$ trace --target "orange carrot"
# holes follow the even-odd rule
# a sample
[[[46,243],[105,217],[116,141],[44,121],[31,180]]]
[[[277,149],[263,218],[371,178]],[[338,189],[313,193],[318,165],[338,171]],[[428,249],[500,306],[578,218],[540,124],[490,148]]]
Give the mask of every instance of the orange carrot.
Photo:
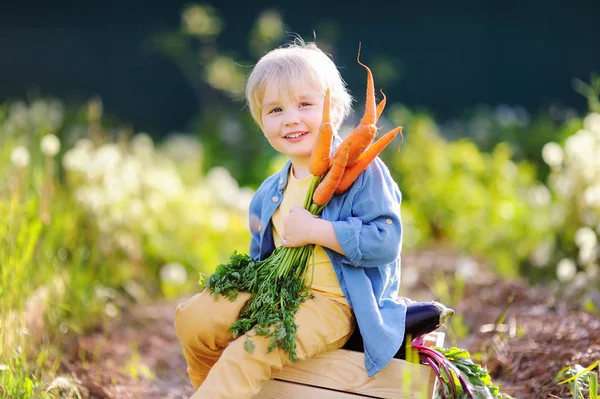
[[[330,164],[330,154],[333,136],[333,126],[330,117],[330,90],[328,87],[325,97],[323,111],[322,122],[320,126],[316,145],[310,159],[309,170],[312,175],[317,176],[321,176],[328,171]]]
[[[402,127],[397,127],[384,135],[370,146],[360,157],[358,161],[345,169],[343,176],[335,191],[335,194],[340,194],[347,190],[368,166],[379,154],[395,137],[402,129]]]
[[[325,177],[317,187],[313,195],[313,202],[319,206],[325,205],[333,196],[344,174],[344,171],[346,167],[348,156],[351,147],[348,145],[342,150],[336,158],[331,168]]]
[[[378,120],[384,109],[386,104],[386,97],[383,91],[381,89],[380,91],[383,97],[383,99],[377,106],[377,111],[376,120]]]
[[[359,60],[360,54],[360,44],[359,49],[357,57],[357,62],[367,70],[367,84],[366,95],[365,112],[360,122],[361,125],[366,124],[375,124],[376,120],[376,104],[374,88],[374,81],[371,70],[364,64]]]
[[[353,165],[372,142],[377,132],[376,122],[377,116],[377,110],[375,98],[373,76],[370,69],[365,64],[361,63],[359,58],[360,54],[360,46],[359,49],[359,54],[356,61],[367,70],[367,84],[366,97],[365,112],[358,126],[348,135],[347,139],[352,139],[353,143],[354,143],[348,157],[348,166]]]

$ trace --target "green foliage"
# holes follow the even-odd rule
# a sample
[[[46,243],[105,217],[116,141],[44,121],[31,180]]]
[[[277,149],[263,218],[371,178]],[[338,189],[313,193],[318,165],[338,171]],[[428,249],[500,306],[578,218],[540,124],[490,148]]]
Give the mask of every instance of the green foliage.
[[[597,361],[586,368],[585,368],[578,364],[572,366],[568,366],[559,371],[559,372],[554,379],[553,383],[564,384],[568,385],[570,393],[574,399],[598,399],[600,396],[600,390],[598,380],[598,373],[593,370],[597,369],[600,361]]]
[[[519,266],[552,228],[549,216],[550,195],[547,189],[535,180],[535,171],[529,163],[513,161],[510,146],[500,143],[489,153],[481,152],[476,145],[465,138],[450,142],[442,138],[434,121],[429,117],[418,115],[412,117],[405,131],[405,139],[399,152],[385,152],[383,156],[404,195],[403,210],[410,222],[404,235],[420,237],[418,243],[409,238],[409,243],[417,247],[436,241],[445,242],[468,253],[481,255],[496,263],[499,273],[508,276],[519,275]]]
[[[242,185],[256,189],[265,177],[265,165],[269,164],[278,154],[269,144],[247,110],[215,106],[208,112],[204,112],[190,123],[189,131],[196,132],[205,150],[203,162],[204,168],[225,167],[233,177]]]
[[[598,155],[600,148],[600,113],[591,112],[579,122],[580,127],[560,142],[551,142],[545,145],[542,152],[544,159],[551,171],[547,180],[553,197],[553,216],[558,224],[546,246],[551,263],[556,265],[555,274],[560,282],[567,286],[568,295],[578,297],[587,296],[588,288],[597,287],[600,280],[600,268],[598,264],[600,257],[600,186],[599,182],[600,172],[600,163]]]
[[[278,347],[287,352],[294,363],[297,359],[295,350],[296,344],[295,338],[297,327],[293,318],[301,303],[308,299],[310,295],[306,287],[304,278],[298,278],[298,273],[304,271],[313,251],[313,246],[310,245],[298,248],[287,248],[282,246],[276,249],[270,257],[261,261],[254,261],[248,255],[233,253],[228,263],[221,264],[209,278],[206,285],[216,297],[222,296],[233,301],[241,291],[251,293],[251,298],[241,311],[239,319],[232,324],[231,329],[234,339],[246,334],[246,349],[251,353],[255,348],[249,337],[255,335],[270,338],[269,352]]]
[[[243,105],[244,99],[245,79],[253,63],[239,54],[233,54],[219,48],[219,37],[225,26],[215,9],[205,4],[189,4],[182,10],[180,30],[162,33],[153,38],[153,44],[156,49],[178,66],[194,89],[201,112],[199,117],[193,119],[186,130],[197,135],[206,151],[203,162],[205,168],[225,167],[229,172],[241,185],[256,188],[264,176],[264,166],[277,154],[262,137],[262,133]],[[267,50],[282,44],[285,37],[285,25],[279,12],[267,8],[258,15],[248,35],[248,50],[254,58],[262,56]]]
[[[95,100],[77,114],[87,114],[87,124],[64,125],[63,107],[59,101],[40,99],[28,104],[18,102],[0,105],[0,182],[0,213],[0,343],[1,387],[11,397],[43,397],[39,392],[31,396],[28,392],[40,384],[32,375],[54,378],[61,355],[54,353],[54,346],[71,334],[79,334],[108,320],[118,318],[122,307],[132,301],[144,301],[159,295],[178,296],[194,287],[194,282],[187,279],[188,272],[209,272],[235,249],[246,249],[249,239],[247,210],[252,191],[240,188],[225,170],[214,169],[205,174],[200,170],[201,148],[194,139],[174,137],[157,146],[143,133],[129,139],[122,131],[107,131],[103,129],[101,104]],[[59,385],[48,389],[67,395],[68,387]]]
[[[441,135],[451,140],[466,138],[473,142],[484,152],[492,152],[498,144],[503,143],[510,145],[513,161],[526,161],[535,167],[536,177],[544,182],[550,170],[543,160],[541,149],[546,143],[558,140],[571,132],[571,124],[577,121],[576,113],[572,110],[555,107],[550,107],[546,110],[530,115],[524,108],[517,106],[500,105],[494,108],[489,106],[481,106],[468,113],[463,117],[454,120],[440,127]]]
[[[43,384],[27,370],[27,366],[23,363],[22,356],[19,352],[15,352],[9,359],[7,363],[0,363],[0,398],[5,399],[26,399],[33,398],[48,399],[53,396],[45,392],[40,392]]]
[[[439,399],[447,397],[453,397],[449,378],[453,378],[456,389],[455,398],[488,398],[511,399],[510,395],[501,393],[499,387],[493,384],[486,368],[474,363],[468,351],[464,349],[455,347],[449,348],[434,348],[439,352],[449,361],[451,376],[448,375],[443,368],[439,368],[444,382],[437,397]],[[473,396],[469,395],[464,388],[467,383]],[[459,379],[463,380],[466,384],[462,384]]]

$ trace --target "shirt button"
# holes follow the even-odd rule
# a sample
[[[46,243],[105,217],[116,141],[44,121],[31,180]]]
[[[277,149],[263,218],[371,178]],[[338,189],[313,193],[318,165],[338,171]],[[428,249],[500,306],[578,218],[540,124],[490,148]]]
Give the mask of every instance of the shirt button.
[[[281,186],[284,182],[283,178],[282,177],[279,181],[279,183]]]
[[[257,228],[257,231],[260,232],[262,231],[262,226],[260,223]]]
[[[275,197],[272,197],[272,201],[276,203],[280,200],[279,199],[277,196],[273,196]]]
[[[388,218],[387,220],[386,218],[386,223],[388,224],[392,224],[392,220]]]

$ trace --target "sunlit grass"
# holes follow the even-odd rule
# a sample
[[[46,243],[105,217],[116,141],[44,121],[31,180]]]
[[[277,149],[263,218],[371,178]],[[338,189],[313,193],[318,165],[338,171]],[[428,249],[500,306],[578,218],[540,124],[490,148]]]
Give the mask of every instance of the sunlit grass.
[[[147,302],[160,296],[177,297],[197,289],[195,276],[200,271],[208,273],[235,249],[246,250],[248,239],[246,206],[252,193],[239,188],[225,170],[202,174],[198,144],[189,140],[181,145],[182,138],[174,138],[158,149],[147,135],[139,134],[128,140],[113,140],[111,134],[103,130],[100,121],[101,109],[95,101],[89,105],[90,124],[77,129],[85,136],[73,139],[74,147],[61,149],[60,133],[66,134],[66,126],[61,130],[61,106],[39,100],[32,105],[21,104],[0,108],[0,181],[8,183],[0,186],[0,391],[0,397],[23,398],[60,394],[64,397],[78,397],[79,393],[60,376],[61,345],[67,345],[74,337],[117,317],[123,307],[133,302]],[[149,375],[133,359],[128,369],[139,375]]]

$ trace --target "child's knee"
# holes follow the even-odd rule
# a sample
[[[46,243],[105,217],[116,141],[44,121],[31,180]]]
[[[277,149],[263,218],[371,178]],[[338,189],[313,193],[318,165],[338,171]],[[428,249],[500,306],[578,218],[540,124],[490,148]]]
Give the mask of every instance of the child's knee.
[[[202,311],[202,302],[197,300],[201,294],[197,294],[186,301],[178,305],[175,311],[174,324],[176,333],[180,340],[184,345],[195,339],[205,324],[206,320],[206,313]]]
[[[220,343],[228,338],[229,334],[228,330],[231,324],[237,320],[240,310],[247,301],[249,294],[245,293],[240,293],[238,299],[232,302],[225,298],[220,298],[216,301],[214,296],[210,295],[208,291],[197,294],[178,306],[175,312],[175,318],[174,322],[177,335],[184,345],[193,345],[202,340],[206,340],[211,341],[216,340]]]

